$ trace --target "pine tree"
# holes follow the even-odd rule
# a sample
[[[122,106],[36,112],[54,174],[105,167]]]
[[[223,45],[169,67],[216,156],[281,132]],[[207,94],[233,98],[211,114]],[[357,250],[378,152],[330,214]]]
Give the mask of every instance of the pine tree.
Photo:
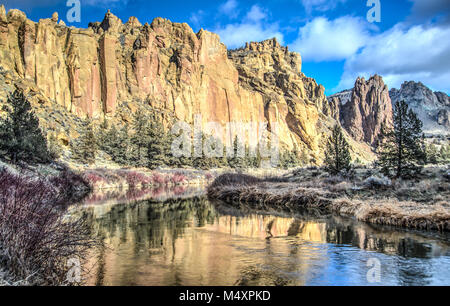
[[[128,125],[124,125],[119,131],[114,123],[110,125],[109,129],[108,129],[100,134],[102,137],[100,144],[101,149],[110,155],[113,161],[121,165],[128,165],[129,161],[128,150],[129,146]]]
[[[240,169],[244,168],[245,164],[244,159],[242,156],[239,156],[239,147],[243,146],[242,145],[239,140],[238,136],[235,136],[235,138],[233,144],[233,157],[229,158],[229,166],[234,169]]]
[[[299,163],[298,154],[296,149],[295,147],[293,151],[286,151],[281,154],[280,159],[280,164],[281,168],[286,169],[290,169],[298,166],[300,162]]]
[[[114,161],[122,165],[130,165],[130,153],[131,147],[129,134],[128,129],[128,124],[124,124],[124,126],[118,130],[117,137],[116,142],[117,140],[116,149],[114,155]]]
[[[97,151],[97,142],[92,125],[91,119],[87,118],[83,123],[83,127],[79,137],[76,139],[75,143],[72,143],[72,155],[74,159],[84,163],[90,164],[94,164]]]
[[[155,169],[160,166],[168,166],[174,163],[173,162],[171,151],[171,143],[169,135],[166,133],[161,119],[157,117],[154,113],[151,118],[150,124],[148,126],[148,138],[149,140],[147,144],[147,166],[151,169]]]
[[[7,103],[2,109],[5,113],[5,118],[0,119],[0,154],[9,159],[12,163],[16,163],[20,160],[25,162],[36,163],[48,163],[51,159],[47,147],[47,141],[42,132],[39,126],[39,122],[34,113],[29,102],[22,91],[18,89],[8,96]]]
[[[51,133],[48,140],[48,151],[52,159],[58,159],[63,154],[63,150],[60,145],[57,136],[53,133]]]
[[[310,161],[309,160],[309,156],[307,152],[306,148],[303,148],[301,154],[299,162],[300,162],[301,166],[303,166],[303,167],[308,165]]]
[[[145,167],[149,165],[148,156],[148,151],[147,153],[149,143],[153,140],[150,134],[151,124],[151,120],[139,109],[134,115],[132,126],[133,134],[131,137],[130,146],[131,144],[130,157],[130,161],[131,165],[138,167]]]
[[[348,142],[345,138],[341,128],[339,125],[336,125],[332,131],[332,135],[329,139],[326,149],[325,154],[325,170],[331,174],[335,175],[345,170],[348,171],[350,168],[351,159],[350,155]]]
[[[382,133],[382,141],[380,145],[380,155],[378,163],[381,167],[382,172],[388,176],[393,176],[397,178],[405,178],[413,176],[421,171],[425,153],[421,145],[422,131],[422,123],[414,112],[410,109],[405,101],[401,101],[396,103],[394,110],[394,125],[393,129],[387,130],[383,126]]]
[[[442,163],[449,163],[450,161],[450,144],[444,145],[446,144],[443,144],[440,149],[439,152],[439,162]]]
[[[193,167],[199,169],[206,170],[214,168],[218,168],[222,166],[223,162],[223,159],[221,159],[215,156],[207,156],[206,152],[204,149],[205,144],[207,140],[210,140],[214,144],[218,143],[220,140],[216,139],[212,139],[211,136],[208,136],[203,133],[202,132],[201,138],[203,151],[202,149],[202,156],[193,158]],[[212,152],[213,151],[218,148],[214,146],[211,147]]]
[[[428,144],[425,149],[426,154],[424,154],[426,157],[426,161],[427,163],[435,165],[438,164],[439,156],[440,154],[438,148],[433,144]]]

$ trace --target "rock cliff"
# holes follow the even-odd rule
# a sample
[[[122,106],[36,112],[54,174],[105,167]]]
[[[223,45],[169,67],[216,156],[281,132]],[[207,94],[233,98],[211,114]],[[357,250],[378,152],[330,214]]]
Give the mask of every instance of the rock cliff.
[[[423,84],[419,82],[408,81],[402,84],[400,89],[393,89],[389,92],[393,103],[403,100],[408,103],[411,108],[416,112],[424,124],[424,132],[431,135],[446,135],[450,134],[450,98],[447,94],[440,92],[434,92]]]
[[[257,43],[249,43],[245,48],[229,51],[216,34],[201,29],[197,34],[186,24],[174,23],[162,18],[155,18],[151,24],[142,24],[133,16],[125,23],[108,11],[102,22],[91,23],[87,29],[68,27],[58,20],[57,13],[48,19],[41,19],[37,23],[30,20],[20,10],[10,10],[7,15],[2,5],[0,11],[0,85],[2,89],[0,100],[15,87],[21,87],[30,93],[45,128],[53,130],[64,143],[75,136],[79,118],[90,117],[95,121],[112,120],[129,121],[131,113],[142,107],[154,109],[192,124],[195,114],[201,114],[203,122],[268,122],[270,128],[277,123],[279,139],[282,145],[288,148],[295,146],[307,149],[316,160],[322,159],[324,143],[335,121],[337,108],[327,101],[323,87],[301,72],[302,61],[300,56],[279,45],[275,39]],[[374,118],[370,113],[371,109],[364,106],[371,105],[367,98],[384,96],[384,91],[371,91],[371,85],[361,84],[362,90],[355,94],[353,113],[343,119],[345,124],[355,118],[364,122],[359,129],[348,129],[357,140],[365,140],[372,144],[377,132],[365,131],[377,125],[384,118],[379,112]],[[370,154],[368,148],[355,149],[354,155]]]
[[[328,97],[329,104],[334,111],[332,113],[333,117],[340,120],[341,124],[356,141],[365,142],[371,145],[376,145],[383,124],[388,126],[392,125],[393,110],[388,88],[384,83],[382,77],[375,75],[366,81],[364,78],[358,78],[353,89],[344,91],[340,93]]]

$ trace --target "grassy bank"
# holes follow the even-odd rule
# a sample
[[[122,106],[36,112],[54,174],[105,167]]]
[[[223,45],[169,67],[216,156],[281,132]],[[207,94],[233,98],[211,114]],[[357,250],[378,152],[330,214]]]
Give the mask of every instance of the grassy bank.
[[[421,177],[414,181],[392,181],[382,176],[373,169],[358,169],[351,176],[346,178],[338,176],[331,177],[319,169],[312,168],[298,170],[282,177],[258,178],[252,176],[235,174],[228,174],[220,176],[208,187],[207,194],[210,199],[220,200],[237,207],[244,205],[253,209],[266,211],[275,210],[293,212],[305,209],[354,217],[358,220],[375,224],[395,226],[425,230],[431,230],[450,231],[450,183],[448,175],[448,169],[428,168]]]
[[[89,228],[83,219],[72,220],[66,217],[65,208],[70,202],[77,201],[91,191],[88,183],[80,176],[67,169],[56,166],[38,170],[34,169],[18,169],[3,166],[0,171],[0,285],[52,285],[75,284],[67,282],[68,271],[71,267],[67,264],[69,259],[76,260],[83,262],[84,253],[97,242],[90,238]],[[41,172],[51,172],[44,176]]]

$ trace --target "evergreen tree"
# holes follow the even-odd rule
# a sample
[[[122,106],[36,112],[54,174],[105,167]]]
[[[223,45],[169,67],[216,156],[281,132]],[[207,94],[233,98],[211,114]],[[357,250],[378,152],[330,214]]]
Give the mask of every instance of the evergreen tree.
[[[151,169],[155,169],[160,166],[169,165],[173,164],[173,161],[171,151],[171,143],[169,135],[165,131],[161,118],[153,114],[149,125],[147,133],[148,137],[147,150],[147,166]]]
[[[194,157],[193,160],[193,167],[198,169],[209,170],[207,169],[217,168],[221,167],[223,163],[223,159],[220,158],[215,156],[209,156],[206,154],[205,145],[207,141],[212,141],[213,146],[210,148],[213,152],[217,149],[216,144],[221,141],[220,140],[213,138],[202,133],[201,139],[202,141],[202,148],[203,148],[201,157]]]
[[[339,173],[344,170],[349,170],[351,166],[351,160],[348,143],[344,136],[344,135],[340,126],[336,125],[332,131],[332,135],[329,139],[326,149],[325,154],[325,170],[331,174],[335,175]]]
[[[20,160],[25,162],[36,163],[46,163],[51,160],[49,152],[47,148],[47,141],[42,132],[39,126],[39,122],[33,111],[29,102],[22,91],[18,89],[8,96],[7,103],[2,108],[5,113],[5,117],[0,120],[0,154],[9,159],[12,163],[16,163]]]
[[[57,159],[62,156],[63,150],[60,145],[57,136],[53,133],[51,133],[48,140],[48,151],[52,159]]]
[[[104,124],[100,134],[102,138],[99,145],[101,149],[110,155],[113,161],[121,165],[128,165],[129,161],[128,150],[129,146],[128,125],[125,124],[119,131],[114,123],[107,129],[108,124]]]
[[[193,148],[193,143],[192,138],[187,140],[190,140],[191,144],[190,153],[188,157],[184,156],[178,157],[180,158],[175,158],[172,153],[172,159],[176,160],[174,161],[178,160],[179,162],[178,166],[182,166],[193,167],[193,160],[192,156]],[[175,136],[171,136],[171,144],[173,140]],[[186,135],[183,137],[188,137],[190,138],[190,136]],[[175,161],[175,165],[177,164]]]
[[[442,163],[449,163],[450,161],[450,144],[444,145],[446,144],[442,145],[439,151],[439,162]]]
[[[290,169],[298,166],[299,164],[298,154],[296,149],[295,147],[293,151],[286,151],[281,154],[280,159],[280,164],[281,168],[286,169]]]
[[[129,134],[128,129],[128,124],[124,124],[122,128],[119,129],[117,133],[116,146],[116,152],[113,157],[115,162],[122,165],[129,165],[130,163],[130,155],[131,146]]]
[[[307,151],[306,148],[303,148],[301,154],[299,162],[302,167],[303,165],[303,167],[308,165],[309,163],[309,156]]]
[[[439,157],[440,153],[436,145],[432,144],[427,144],[425,150],[426,154],[424,154],[426,157],[426,164],[431,164],[435,165],[438,164]]]
[[[255,155],[252,159],[252,165],[254,168],[258,168],[261,167],[261,163],[262,159],[260,149],[259,143],[258,146],[255,148],[256,152],[256,157]]]
[[[244,168],[245,164],[244,159],[246,157],[239,156],[239,149],[242,145],[239,140],[238,136],[235,136],[235,138],[233,144],[233,157],[229,158],[229,160],[228,162],[230,167],[234,169],[240,169]]]
[[[75,143],[72,143],[72,155],[74,159],[88,164],[94,164],[97,151],[97,143],[92,124],[91,119],[87,118],[83,123],[83,127],[79,137],[76,139]]]
[[[401,101],[396,103],[394,110],[394,128],[388,131],[384,126],[382,130],[382,141],[380,147],[380,156],[378,162],[384,175],[390,176],[406,178],[418,173],[421,171],[425,153],[421,145],[422,129],[423,124],[418,118],[416,114],[410,109],[405,101]]]
[[[134,115],[132,126],[133,134],[130,142],[131,146],[130,155],[130,164],[137,167],[145,167],[149,165],[148,156],[148,145],[153,139],[150,134],[151,126],[151,120],[139,109]]]

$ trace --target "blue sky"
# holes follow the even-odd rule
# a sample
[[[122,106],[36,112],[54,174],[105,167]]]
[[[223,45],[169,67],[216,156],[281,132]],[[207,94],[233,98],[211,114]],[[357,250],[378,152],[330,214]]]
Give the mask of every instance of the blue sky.
[[[164,17],[176,22],[187,22],[196,32],[201,28],[218,33],[225,44],[230,48],[236,48],[248,41],[259,41],[277,36],[282,44],[289,46],[291,51],[299,52],[303,59],[303,72],[325,86],[327,95],[352,87],[357,76],[369,76],[376,73],[382,75],[389,87],[398,87],[406,80],[420,81],[434,90],[450,93],[450,0],[380,0],[381,14],[381,22],[369,23],[366,17],[371,7],[367,6],[367,0],[219,0],[162,1],[142,0],[81,0],[81,23],[68,23],[66,16],[67,11],[66,0],[55,1],[51,0],[32,1],[28,0],[0,0],[8,8],[18,8],[26,12],[27,16],[33,20],[50,17],[55,10],[68,25],[86,28],[89,22],[102,20],[107,9],[125,21],[131,16],[135,16],[143,23],[152,21],[156,17]]]

